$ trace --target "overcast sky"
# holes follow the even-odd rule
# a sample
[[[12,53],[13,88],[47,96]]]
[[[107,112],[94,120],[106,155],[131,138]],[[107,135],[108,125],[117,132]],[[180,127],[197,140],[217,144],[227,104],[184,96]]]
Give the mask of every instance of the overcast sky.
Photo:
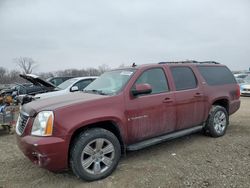
[[[22,56],[32,58],[40,64],[36,72],[61,70],[68,68],[78,68],[97,67],[102,64],[106,64],[113,68],[122,64],[129,65],[133,62],[139,64],[192,59],[197,60],[214,60],[225,64],[234,70],[246,69],[250,68],[250,0],[244,0],[70,0],[66,1],[60,0],[0,0],[0,66],[10,69],[17,68],[12,59]]]

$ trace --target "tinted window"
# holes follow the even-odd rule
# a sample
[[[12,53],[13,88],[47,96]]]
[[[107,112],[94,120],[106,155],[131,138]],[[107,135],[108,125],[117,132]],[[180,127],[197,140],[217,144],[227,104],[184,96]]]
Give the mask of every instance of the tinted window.
[[[94,80],[90,79],[87,79],[89,80],[82,80],[78,82],[75,84],[73,85],[76,86],[77,86],[79,90],[82,90]]]
[[[136,84],[141,84],[146,83],[151,85],[152,89],[151,95],[152,94],[154,94],[168,91],[168,85],[164,71],[160,68],[156,68],[145,71],[138,79],[137,78]]]
[[[61,84],[57,86],[59,87],[58,88],[62,89],[62,90],[67,88],[75,82],[78,80],[76,78],[72,78],[72,79],[67,80]]]
[[[55,85],[57,86],[64,82],[65,81],[61,78],[55,78],[50,81],[50,82]]]
[[[236,83],[236,82],[233,75],[230,70],[226,67],[216,66],[198,66],[198,68],[201,74],[209,86],[210,85],[218,85],[229,84]]]
[[[60,79],[56,79],[55,82],[55,83],[57,86],[64,82],[65,80],[64,81],[61,77]]]
[[[172,67],[170,68],[174,79],[174,81],[176,88],[177,92],[179,90],[184,90],[189,89],[196,88],[197,84],[196,78],[192,70],[188,67]]]

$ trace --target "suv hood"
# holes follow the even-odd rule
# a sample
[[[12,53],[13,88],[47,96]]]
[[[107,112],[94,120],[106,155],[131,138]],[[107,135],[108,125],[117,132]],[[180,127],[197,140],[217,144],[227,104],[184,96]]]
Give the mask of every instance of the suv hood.
[[[30,74],[20,74],[19,76],[29,81],[35,85],[38,86],[44,86],[50,88],[56,88],[56,86],[51,83],[40,78],[36,75]]]
[[[26,104],[22,106],[21,112],[22,111],[33,117],[36,113],[41,111],[48,110],[54,110],[61,107],[64,107],[72,105],[90,101],[100,99],[110,97],[106,95],[104,95],[92,94],[80,92],[74,92],[76,93],[72,93],[59,96],[36,100]]]

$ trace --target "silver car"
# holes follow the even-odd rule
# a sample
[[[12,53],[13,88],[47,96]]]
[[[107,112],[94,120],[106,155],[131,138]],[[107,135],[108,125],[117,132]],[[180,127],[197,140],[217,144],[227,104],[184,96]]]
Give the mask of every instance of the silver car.
[[[43,99],[51,97],[58,96],[73,92],[77,91],[81,91],[88,85],[98,77],[90,76],[92,77],[78,77],[69,79],[57,86],[58,90],[51,92],[39,94],[35,95],[34,99]]]
[[[242,96],[250,96],[250,76],[248,76],[244,79],[244,83],[241,83],[240,86],[240,92]]]

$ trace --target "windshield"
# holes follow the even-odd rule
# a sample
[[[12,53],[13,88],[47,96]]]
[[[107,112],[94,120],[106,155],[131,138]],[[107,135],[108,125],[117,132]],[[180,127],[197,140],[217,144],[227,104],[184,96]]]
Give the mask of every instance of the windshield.
[[[126,70],[118,70],[107,72],[103,74],[98,78],[90,84],[84,89],[84,92],[89,92],[106,95],[113,95],[119,92],[124,86],[128,81],[134,72],[136,70],[132,69],[128,69]]]
[[[73,78],[68,80],[67,80],[56,87],[58,87],[58,88],[63,90],[67,88],[73,84],[73,83],[77,81],[77,79]]]

